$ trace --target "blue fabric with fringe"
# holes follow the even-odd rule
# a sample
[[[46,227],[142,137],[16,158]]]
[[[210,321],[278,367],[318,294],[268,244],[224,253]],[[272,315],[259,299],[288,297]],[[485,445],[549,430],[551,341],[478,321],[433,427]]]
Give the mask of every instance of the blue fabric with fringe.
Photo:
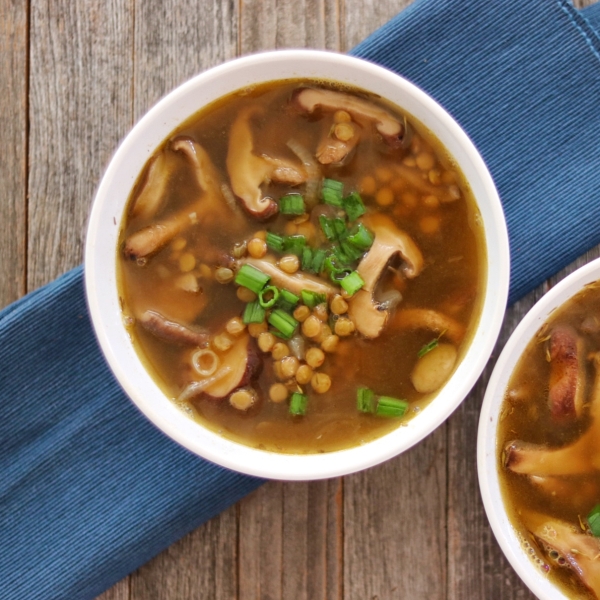
[[[3,600],[90,600],[175,541],[262,484],[260,480],[227,471],[190,454],[157,431],[133,406],[112,377],[99,350],[87,315],[81,271],[79,267],[0,312],[0,586]],[[565,0],[491,1],[471,4],[456,0],[418,0],[351,52],[395,70],[429,92],[458,120],[478,146],[496,182],[507,217],[512,256],[510,300],[517,299],[600,241],[600,211],[592,209],[600,197],[600,39],[594,28],[600,26],[600,3],[579,13]]]

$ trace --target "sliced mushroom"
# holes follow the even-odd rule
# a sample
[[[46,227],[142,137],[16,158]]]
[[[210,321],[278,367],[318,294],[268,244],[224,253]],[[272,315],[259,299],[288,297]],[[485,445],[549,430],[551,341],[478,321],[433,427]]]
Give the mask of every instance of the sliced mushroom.
[[[127,258],[134,259],[140,259],[151,255],[158,251],[177,235],[192,225],[199,223],[198,213],[201,208],[201,203],[196,203],[190,207],[183,209],[160,222],[143,228],[132,234],[126,239],[124,247],[124,253]]]
[[[153,217],[157,213],[163,202],[168,182],[173,170],[173,161],[169,160],[167,154],[163,151],[153,159],[147,169],[144,186],[139,193],[135,201],[131,210],[131,215],[135,217],[140,217],[145,219]]]
[[[254,145],[250,119],[262,109],[256,106],[252,106],[240,112],[230,129],[228,152],[226,162],[233,192],[242,202],[245,209],[253,216],[263,219],[270,217],[277,212],[277,204],[273,199],[263,196],[261,185],[269,180],[296,185],[306,181],[307,175],[304,167],[283,159],[270,157],[266,155],[257,156],[254,152]]]
[[[190,226],[200,223],[208,224],[208,217],[221,218],[224,201],[218,175],[207,152],[196,142],[189,138],[182,137],[174,139],[171,146],[173,150],[183,152],[192,164],[197,181],[201,191],[200,198],[188,206],[171,215],[160,222],[143,228],[129,236],[125,242],[124,253],[128,258],[135,259],[146,257],[158,251],[172,239]],[[228,226],[236,225],[236,221],[230,211],[226,213]]]
[[[571,571],[577,576],[583,585],[600,598],[600,540],[586,533],[581,532],[577,527],[554,518],[537,513],[526,513],[522,515],[524,525],[533,536],[538,544],[546,554],[555,553],[555,560],[560,564],[571,567]]]
[[[260,363],[256,350],[251,343],[251,338],[247,333],[239,337],[228,351],[221,356],[221,361],[222,367],[230,367],[231,371],[225,375],[225,376],[204,389],[204,394],[213,399],[220,399],[225,398],[230,395],[233,391],[246,385],[258,374]]]
[[[137,317],[137,321],[146,331],[159,338],[168,342],[181,345],[187,345],[205,347],[208,343],[209,337],[207,332],[202,330],[192,328],[174,321],[169,320],[157,311],[153,310],[147,310]]]
[[[336,288],[320,279],[301,272],[290,274],[286,273],[272,262],[265,258],[259,259],[248,257],[239,261],[239,265],[248,264],[253,266],[270,276],[274,285],[287,290],[299,296],[303,289],[304,290],[326,295],[328,299],[336,293]]]
[[[328,126],[326,134],[321,140],[316,151],[316,157],[321,164],[326,165],[340,165],[351,153],[358,144],[361,138],[359,125],[355,124],[348,124],[347,127],[353,127],[353,135],[346,139],[341,139],[336,136],[336,126]]]
[[[570,326],[560,325],[552,330],[550,340],[550,373],[548,402],[552,416],[558,420],[572,419],[581,415],[584,398],[585,380],[584,347],[583,341]]]
[[[465,332],[464,326],[460,323],[452,318],[444,314],[432,309],[424,309],[415,308],[401,310],[395,315],[394,322],[394,326],[400,329],[427,329],[437,334],[442,334],[457,345],[463,339]]]
[[[589,427],[574,443],[558,448],[549,448],[543,445],[533,444],[520,441],[512,441],[507,444],[504,450],[504,466],[514,472],[530,475],[545,476],[577,475],[591,472],[600,469],[600,460],[599,456],[600,444],[600,353],[595,353],[592,358],[596,372],[591,396],[590,413],[591,422]]]
[[[373,338],[379,336],[389,317],[390,312],[382,307],[375,299],[375,290],[378,282],[382,276],[387,265],[394,256],[399,255],[405,260],[403,271],[407,278],[414,278],[421,272],[423,265],[423,258],[421,252],[408,234],[398,229],[390,219],[383,215],[370,215],[362,219],[375,235],[373,245],[358,265],[357,271],[365,283],[362,289],[353,295],[348,302],[348,313],[360,333],[366,337]]]
[[[405,130],[404,124],[386,110],[368,100],[337,91],[317,88],[303,88],[295,92],[293,100],[302,111],[311,114],[320,109],[325,112],[331,112],[342,110],[347,112],[358,122],[372,122],[387,144],[394,148],[398,148],[403,145]]]

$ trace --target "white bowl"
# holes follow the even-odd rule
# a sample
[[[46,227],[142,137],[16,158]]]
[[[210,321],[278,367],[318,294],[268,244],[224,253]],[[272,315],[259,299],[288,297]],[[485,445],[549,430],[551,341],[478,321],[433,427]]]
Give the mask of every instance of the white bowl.
[[[516,532],[507,515],[500,489],[497,438],[498,418],[510,378],[524,350],[551,313],[577,293],[587,284],[600,279],[600,259],[596,259],[576,271],[561,281],[539,300],[518,325],[501,353],[488,384],[481,411],[478,432],[477,463],[480,487],[485,510],[495,536],[503,552],[517,573],[534,594],[541,598],[552,600],[568,600],[567,596],[562,593],[533,562],[522,547]]]
[[[85,256],[85,278],[89,308],[98,339],[109,364],[121,385],[143,413],[165,433],[193,452],[220,465],[242,472],[263,477],[292,480],[320,479],[355,472],[386,460],[408,449],[434,430],[457,408],[477,380],[490,355],[499,332],[506,304],[509,274],[508,238],[502,208],[490,174],[470,139],[448,113],[420,89],[392,72],[357,58],[321,51],[294,50],[264,53],[234,60],[200,74],[176,89],[154,106],[136,125],[117,150],[99,186],[90,217]],[[189,418],[165,397],[142,365],[122,322],[116,283],[117,240],[125,207],[131,190],[146,161],[160,144],[185,120],[205,105],[234,91],[256,83],[303,77],[317,78],[349,84],[378,94],[407,111],[432,131],[453,156],[471,186],[482,216],[488,260],[488,276],[479,327],[463,360],[454,374],[430,405],[406,425],[360,448],[315,455],[278,454],[251,448],[221,437]]]

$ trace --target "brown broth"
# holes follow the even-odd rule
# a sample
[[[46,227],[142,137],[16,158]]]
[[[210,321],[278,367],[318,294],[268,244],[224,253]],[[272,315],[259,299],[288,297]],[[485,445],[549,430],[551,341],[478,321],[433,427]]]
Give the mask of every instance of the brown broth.
[[[551,478],[547,489],[533,482],[528,475],[513,472],[503,466],[505,461],[504,449],[513,439],[553,448],[562,447],[577,441],[590,425],[590,417],[586,409],[579,418],[561,423],[552,418],[548,405],[550,368],[549,355],[549,336],[555,327],[565,325],[571,327],[584,342],[584,376],[586,380],[586,394],[584,407],[589,407],[591,392],[595,376],[594,369],[588,357],[590,353],[600,351],[600,319],[597,331],[591,333],[590,326],[595,315],[600,314],[600,282],[591,284],[554,312],[526,348],[510,379],[502,408],[498,429],[499,472],[502,492],[509,517],[533,559],[559,588],[570,598],[596,598],[579,581],[572,570],[558,563],[558,558],[544,551],[527,529],[527,515],[537,513],[569,523],[580,532],[591,509],[600,502],[600,472]],[[585,452],[594,452],[588,446]]]
[[[480,315],[482,290],[485,286],[485,252],[481,220],[469,187],[445,150],[430,132],[413,119],[409,121],[414,132],[410,147],[404,151],[390,151],[376,134],[367,135],[360,143],[349,162],[340,167],[323,166],[323,175],[343,182],[346,192],[359,189],[368,211],[381,211],[412,237],[423,253],[426,268],[413,280],[388,276],[380,284],[380,288],[398,288],[403,293],[401,308],[423,307],[438,310],[460,322],[467,332],[457,352],[461,360]],[[268,399],[268,389],[275,380],[271,356],[262,354],[263,369],[253,386],[260,400],[246,412],[231,407],[226,399],[219,401],[199,397],[182,407],[201,423],[225,436],[248,445],[287,453],[311,453],[331,451],[363,444],[396,428],[427,405],[433,394],[418,394],[408,379],[423,346],[439,335],[427,330],[399,330],[393,313],[382,335],[372,341],[356,335],[342,339],[336,353],[328,354],[320,371],[331,376],[332,388],[322,395],[309,393],[307,415],[291,418],[287,402],[275,403]],[[156,309],[170,319],[207,328],[213,335],[222,332],[229,318],[241,315],[245,305],[237,298],[234,284],[222,285],[214,281],[214,272],[235,243],[250,239],[259,230],[290,234],[290,218],[280,214],[262,223],[239,212],[237,219],[219,218],[200,229],[192,226],[148,259],[132,262],[119,253],[120,293],[124,302],[124,314],[131,319],[131,336],[142,359],[165,394],[175,400],[190,380],[189,349],[161,342],[138,325],[132,316],[146,309]],[[228,182],[226,160],[229,128],[239,111],[250,102],[264,106],[264,116],[255,121],[255,153],[263,152],[298,160],[285,144],[290,138],[313,150],[324,131],[322,120],[297,115],[288,106],[293,90],[310,82],[286,81],[263,85],[228,96],[191,117],[170,139],[182,134],[191,137],[207,150],[223,181]],[[161,219],[196,201],[199,189],[192,176],[189,162],[175,156],[166,141],[162,148],[174,166]],[[410,409],[402,419],[387,419],[356,411],[356,389],[366,385],[378,394],[409,400]],[[424,179],[460,187],[461,198],[452,202],[437,203],[394,172],[402,162]],[[189,252],[196,260],[189,272],[201,285],[198,294],[177,289],[173,282],[182,275],[182,257]],[[150,224],[152,220],[129,216],[122,225],[120,249],[129,235]],[[367,176],[373,178],[377,189],[390,188],[395,198],[389,206],[379,207]],[[276,198],[293,189],[273,183],[262,188]],[[415,161],[424,156],[435,162],[431,168],[419,171]],[[132,206],[147,176],[143,173],[129,201]],[[401,112],[360,91],[360,95],[382,105],[397,115]]]

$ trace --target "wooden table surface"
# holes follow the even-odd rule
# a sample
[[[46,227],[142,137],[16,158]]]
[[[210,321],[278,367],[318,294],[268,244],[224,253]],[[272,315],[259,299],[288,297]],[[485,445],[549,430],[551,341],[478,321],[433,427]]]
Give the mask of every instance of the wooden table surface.
[[[310,47],[346,51],[400,11],[410,0],[122,0],[0,0],[0,254],[0,303],[1,307],[51,280],[81,262],[86,222],[95,188],[114,149],[136,121],[164,94],[191,76],[226,59],[261,50],[288,47]],[[102,600],[224,600],[409,599],[413,600],[518,599],[533,598],[503,557],[488,525],[479,495],[476,470],[476,432],[483,393],[497,354],[496,350],[479,383],[455,414],[440,428],[412,450],[380,466],[352,476],[312,483],[269,483],[178,542],[98,598]],[[600,255],[598,247],[509,309],[498,345],[500,349],[521,317],[552,284],[580,265]]]

